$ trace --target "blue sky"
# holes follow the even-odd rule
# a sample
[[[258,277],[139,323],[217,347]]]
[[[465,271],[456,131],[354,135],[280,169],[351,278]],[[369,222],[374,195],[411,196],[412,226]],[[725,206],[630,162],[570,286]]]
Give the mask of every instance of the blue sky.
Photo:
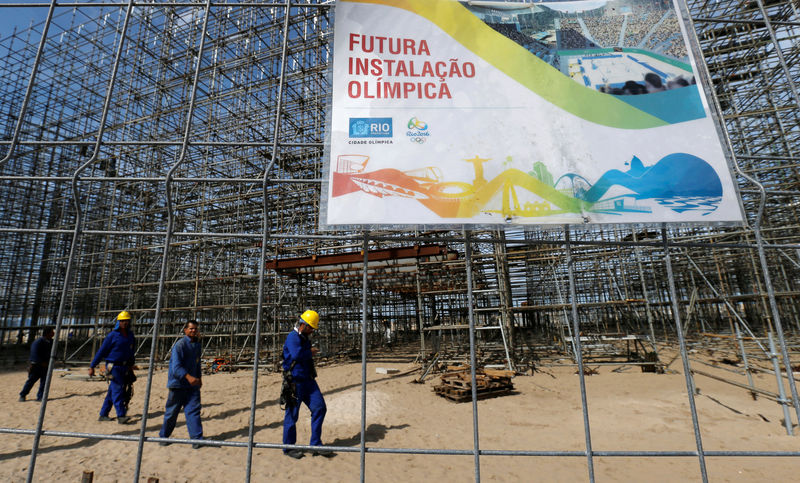
[[[19,31],[23,31],[30,27],[32,20],[34,24],[41,23],[46,19],[50,4],[49,0],[0,0],[0,39],[5,39],[12,33],[15,27]],[[74,20],[81,24],[89,18],[97,17],[104,10],[102,7],[82,6],[78,9],[82,13],[73,19],[74,7],[57,7],[54,15],[55,23],[67,29]],[[23,3],[34,4],[38,6],[7,6],[10,5],[18,5]],[[117,11],[120,7],[109,7],[104,11]],[[38,43],[38,34],[41,30],[37,29],[37,40],[31,40],[32,43]],[[51,29],[51,34],[60,29],[56,28]],[[85,0],[86,4],[90,4],[90,0]]]
[[[31,20],[42,21],[46,18],[48,7],[3,7],[8,4],[33,3],[41,4],[48,2],[45,0],[34,1],[28,0],[16,0],[12,1],[6,0],[0,0],[0,39],[5,38],[11,34],[15,26],[20,30],[25,29],[30,25]]]

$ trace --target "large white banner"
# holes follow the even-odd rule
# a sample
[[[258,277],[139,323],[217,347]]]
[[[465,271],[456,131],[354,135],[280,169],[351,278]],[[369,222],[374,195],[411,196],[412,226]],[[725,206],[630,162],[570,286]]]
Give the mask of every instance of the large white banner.
[[[530,4],[478,1],[470,5],[453,0],[339,0],[335,10],[333,89],[328,175],[321,224],[334,228],[340,225],[425,225],[708,222],[742,222],[741,209],[716,129],[694,75],[691,59],[674,9],[649,0],[555,2]]]

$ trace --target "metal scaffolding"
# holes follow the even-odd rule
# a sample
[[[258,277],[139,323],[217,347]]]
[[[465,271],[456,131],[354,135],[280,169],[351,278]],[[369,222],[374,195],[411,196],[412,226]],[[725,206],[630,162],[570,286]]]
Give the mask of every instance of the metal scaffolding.
[[[144,415],[147,411],[154,362],[163,361],[183,321],[192,317],[205,323],[205,355],[221,355],[255,370],[249,441],[211,443],[248,448],[248,481],[253,448],[284,447],[252,440],[259,364],[277,366],[282,341],[302,309],[315,308],[327,319],[319,341],[329,358],[379,349],[383,320],[392,324],[402,340],[419,345],[419,361],[427,364],[434,354],[478,365],[499,362],[517,370],[546,362],[551,354],[568,354],[579,369],[585,423],[588,478],[593,482],[593,457],[583,376],[584,359],[609,360],[622,353],[627,362],[653,363],[658,344],[675,344],[681,351],[698,450],[687,452],[618,452],[610,456],[681,456],[699,459],[700,475],[707,480],[704,456],[771,456],[752,451],[704,452],[692,396],[692,374],[686,344],[704,343],[714,334],[753,338],[741,355],[770,362],[773,354],[790,374],[800,332],[800,170],[800,20],[793,0],[724,0],[679,2],[689,36],[696,38],[699,79],[709,86],[748,221],[743,227],[691,226],[571,226],[534,230],[337,232],[318,229],[326,114],[329,107],[333,2],[74,2],[62,7],[54,1],[35,5],[45,20],[0,38],[0,156],[0,345],[24,361],[24,348],[44,325],[56,325],[59,351],[52,357],[65,364],[87,362],[121,309],[134,314],[139,360],[150,364]],[[479,480],[481,454],[538,455],[543,452],[481,450],[475,430],[475,480]],[[39,438],[53,432],[42,431],[46,399],[34,435],[29,478],[33,475]],[[793,378],[788,378],[790,394],[780,398],[798,420],[800,408]],[[139,444],[138,479],[143,444],[160,440],[144,436],[145,416],[139,437],[126,438]],[[642,353],[619,349],[625,339],[647,343]],[[768,334],[775,334],[777,349],[766,348]],[[7,3],[0,11],[32,7]],[[361,457],[372,451],[361,441]],[[465,454],[444,448],[440,454]]]

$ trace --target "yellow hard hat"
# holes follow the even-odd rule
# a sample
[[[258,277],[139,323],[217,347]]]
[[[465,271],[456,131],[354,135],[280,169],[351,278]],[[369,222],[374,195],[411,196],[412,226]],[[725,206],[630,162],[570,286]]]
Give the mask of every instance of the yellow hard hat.
[[[304,323],[305,323],[317,331],[319,324],[319,316],[317,312],[312,310],[307,310],[300,316]]]
[[[130,313],[126,311],[123,311],[118,314],[117,319],[118,321],[123,320],[131,320],[131,318],[132,318]]]

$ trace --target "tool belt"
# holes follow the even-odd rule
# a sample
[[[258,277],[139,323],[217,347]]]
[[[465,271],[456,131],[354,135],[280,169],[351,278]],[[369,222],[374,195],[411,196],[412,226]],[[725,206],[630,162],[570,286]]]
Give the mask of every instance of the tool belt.
[[[297,399],[296,384],[293,378],[292,371],[295,366],[297,361],[293,361],[288,369],[283,371],[283,378],[281,388],[279,403],[282,410],[287,408],[296,406],[298,403]]]
[[[106,361],[106,376],[107,380],[114,380],[113,376],[112,369],[117,366],[124,367],[126,368],[122,381],[116,381],[123,385],[129,384],[133,384],[137,379],[134,373],[132,368],[133,364],[128,362],[124,363],[117,363]]]

